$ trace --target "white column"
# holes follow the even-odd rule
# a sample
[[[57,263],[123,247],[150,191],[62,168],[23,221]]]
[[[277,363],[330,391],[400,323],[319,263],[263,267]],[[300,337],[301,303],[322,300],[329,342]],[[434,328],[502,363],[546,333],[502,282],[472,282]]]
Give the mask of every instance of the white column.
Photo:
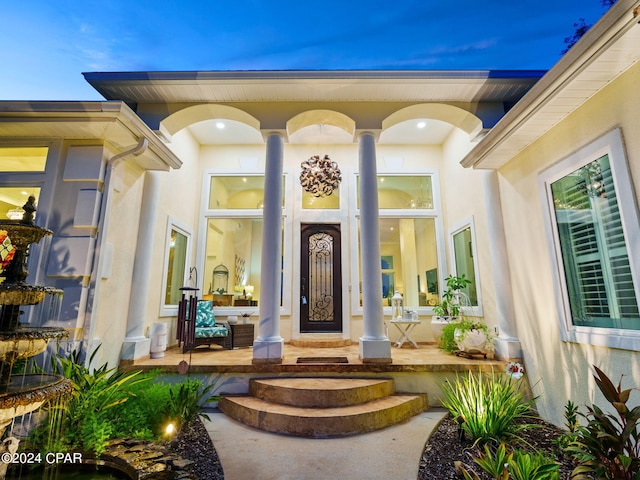
[[[364,335],[360,339],[360,356],[363,362],[391,363],[391,351],[390,342],[385,333],[383,313],[379,217],[375,139],[373,134],[367,132],[359,135],[359,170],[360,184],[359,188],[360,206],[360,243],[362,275]]]
[[[147,314],[147,300],[149,296],[149,287],[151,283],[151,270],[154,260],[153,255],[153,245],[155,237],[155,226],[159,200],[159,172],[147,171],[145,174],[139,226],[133,270],[126,335],[123,341],[121,353],[121,360],[134,360],[150,354],[150,339],[144,336]]]
[[[498,336],[495,340],[496,353],[499,358],[508,359],[522,358],[521,344],[517,336],[515,321],[515,309],[513,299],[506,240],[497,170],[486,171],[484,180],[485,200],[485,209],[487,213],[488,240],[490,247],[490,256],[492,268],[496,303],[498,330]]]
[[[253,363],[282,363],[284,339],[280,336],[280,301],[281,279],[282,225],[282,198],[283,156],[284,140],[280,134],[273,133],[268,135],[266,149],[265,181],[263,215],[263,228],[261,260],[260,293],[260,301],[258,335],[253,347]]]

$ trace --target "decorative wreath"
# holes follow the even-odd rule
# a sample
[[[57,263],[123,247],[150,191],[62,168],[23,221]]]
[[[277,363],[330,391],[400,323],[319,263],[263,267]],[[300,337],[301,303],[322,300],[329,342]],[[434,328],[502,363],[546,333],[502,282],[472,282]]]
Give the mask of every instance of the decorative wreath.
[[[300,175],[300,185],[307,191],[316,197],[322,197],[331,195],[334,190],[338,188],[341,181],[341,172],[336,161],[332,161],[327,154],[322,159],[316,155],[301,163],[302,171]]]

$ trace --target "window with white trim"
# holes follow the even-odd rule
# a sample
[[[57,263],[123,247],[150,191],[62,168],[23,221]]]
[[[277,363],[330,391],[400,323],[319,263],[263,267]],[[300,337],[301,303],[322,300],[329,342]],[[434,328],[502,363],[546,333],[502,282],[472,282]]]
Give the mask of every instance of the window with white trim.
[[[453,273],[457,276],[463,276],[472,282],[461,291],[466,295],[470,306],[481,308],[481,303],[479,283],[477,272],[477,259],[474,224],[472,217],[471,219],[465,221],[450,232],[450,242],[453,259]],[[481,314],[481,311],[476,313]]]
[[[640,295],[640,237],[637,206],[624,152],[620,130],[614,130],[569,157],[541,175],[541,185],[547,205],[545,210],[550,237],[551,253],[556,262],[556,281],[561,331],[565,340],[627,349],[640,350],[640,312],[638,302]]]
[[[413,175],[397,174],[378,174],[378,187],[379,219],[383,298],[383,306],[391,306],[391,300],[396,290],[403,296],[405,308],[413,309],[432,306],[439,303],[438,285],[438,223],[437,219],[439,211],[437,204],[437,178],[435,172],[424,172]],[[360,208],[361,198],[357,197],[357,208]],[[362,272],[360,267],[360,282],[362,282]],[[362,296],[358,305],[362,306]]]
[[[191,233],[190,229],[169,217],[167,224],[167,230],[163,276],[161,311],[160,316],[172,316],[177,315],[178,304],[181,298],[181,293],[180,289],[185,285],[191,246]]]

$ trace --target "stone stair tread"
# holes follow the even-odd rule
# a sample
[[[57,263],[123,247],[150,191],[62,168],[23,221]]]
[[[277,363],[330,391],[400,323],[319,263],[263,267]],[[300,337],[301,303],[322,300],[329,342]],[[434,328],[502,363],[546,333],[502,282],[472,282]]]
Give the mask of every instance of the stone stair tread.
[[[345,417],[364,414],[392,408],[394,407],[419,398],[421,394],[395,394],[384,398],[378,399],[362,404],[337,407],[320,408],[300,407],[274,403],[248,396],[228,397],[224,397],[227,401],[235,403],[249,409],[256,411],[303,418],[312,418]]]
[[[339,407],[364,403],[393,394],[395,390],[393,379],[310,377],[292,377],[288,378],[254,379],[250,381],[250,395],[275,403],[314,408]]]
[[[324,408],[314,408],[277,404],[249,396],[224,396],[218,405],[224,413],[249,426],[276,433],[316,438],[325,438],[352,435],[384,428],[396,424],[428,409],[428,402],[426,394],[395,394],[358,405]]]

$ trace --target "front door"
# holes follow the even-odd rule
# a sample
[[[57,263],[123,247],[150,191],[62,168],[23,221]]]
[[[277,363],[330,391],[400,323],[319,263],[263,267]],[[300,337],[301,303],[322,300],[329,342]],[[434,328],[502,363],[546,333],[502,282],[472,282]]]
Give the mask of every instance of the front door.
[[[316,332],[342,332],[341,242],[340,225],[334,224],[301,224],[301,262],[300,295],[301,333]]]

